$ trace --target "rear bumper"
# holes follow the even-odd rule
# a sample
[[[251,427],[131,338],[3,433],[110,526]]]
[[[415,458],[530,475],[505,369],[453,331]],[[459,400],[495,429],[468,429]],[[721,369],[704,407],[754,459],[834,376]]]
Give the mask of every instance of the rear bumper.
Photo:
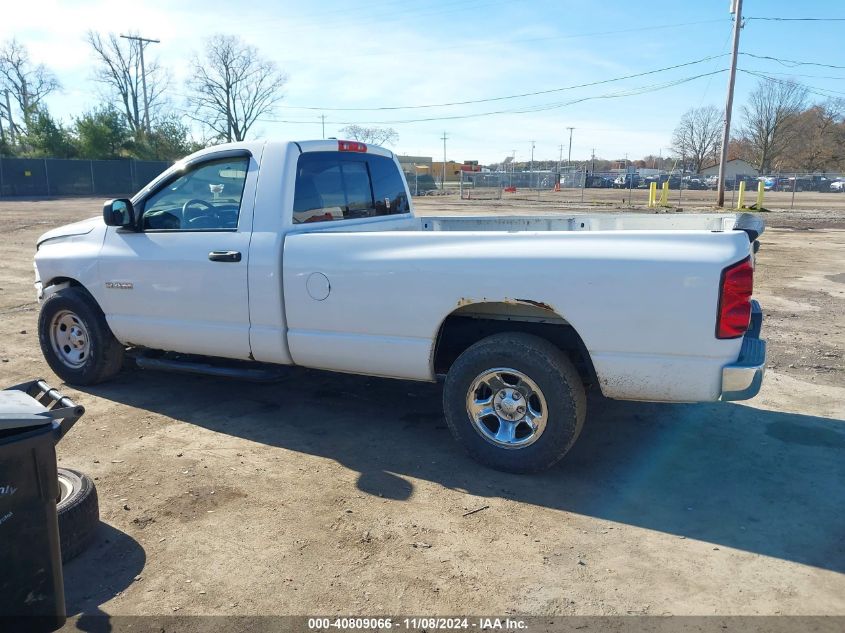
[[[760,390],[765,369],[766,357],[766,341],[760,338],[760,333],[762,325],[762,312],[758,301],[752,301],[752,310],[750,326],[743,339],[739,357],[735,362],[725,366],[722,371],[722,387],[721,400],[727,401],[746,400],[754,397]]]

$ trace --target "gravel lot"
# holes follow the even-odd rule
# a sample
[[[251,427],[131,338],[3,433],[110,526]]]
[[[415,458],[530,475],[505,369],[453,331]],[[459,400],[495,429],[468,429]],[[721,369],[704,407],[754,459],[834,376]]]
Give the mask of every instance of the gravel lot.
[[[490,471],[469,460],[452,440],[441,416],[440,386],[291,369],[285,381],[271,385],[128,370],[111,383],[67,392],[89,411],[58,447],[60,463],[96,476],[103,523],[94,546],[64,568],[69,613],[99,614],[603,614],[845,614],[845,244],[845,213],[839,209],[772,213],[758,258],[757,296],[765,310],[764,336],[770,341],[770,366],[761,395],[747,403],[664,405],[614,402],[592,395],[582,438],[561,465],[540,476],[514,476]],[[5,253],[0,275],[0,372],[3,386],[41,375],[58,384],[38,350],[32,261],[35,238],[46,229],[99,213],[101,200],[72,199],[43,201],[0,201],[0,221]],[[553,210],[553,202],[465,202],[446,197],[421,200],[421,213]]]

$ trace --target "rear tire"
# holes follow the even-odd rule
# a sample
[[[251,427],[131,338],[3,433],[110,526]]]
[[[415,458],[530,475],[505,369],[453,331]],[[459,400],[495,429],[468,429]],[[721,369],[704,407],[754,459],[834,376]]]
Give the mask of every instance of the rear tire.
[[[65,383],[73,385],[91,385],[107,380],[119,372],[123,364],[124,347],[113,335],[100,308],[86,291],[77,287],[69,287],[58,291],[47,298],[42,305],[38,320],[39,340],[43,355],[51,368]]]
[[[57,510],[62,562],[67,562],[82,552],[90,543],[94,536],[99,523],[98,499],[95,486],[90,477],[78,471],[64,468],[58,468],[61,495],[57,504]]]
[[[586,411],[586,399],[582,380],[568,356],[545,339],[522,333],[503,333],[488,337],[474,344],[460,355],[447,374],[443,397],[446,420],[453,435],[476,460],[495,469],[515,473],[529,473],[547,469],[564,457],[576,440],[583,427]]]

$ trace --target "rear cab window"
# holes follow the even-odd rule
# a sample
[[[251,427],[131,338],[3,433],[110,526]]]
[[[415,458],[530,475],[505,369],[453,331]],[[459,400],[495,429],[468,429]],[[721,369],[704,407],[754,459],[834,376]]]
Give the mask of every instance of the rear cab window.
[[[384,156],[363,154],[349,154],[338,152],[305,152],[298,157],[294,196],[293,220],[295,224],[353,219],[409,213],[410,207],[407,194],[400,173],[393,160]]]

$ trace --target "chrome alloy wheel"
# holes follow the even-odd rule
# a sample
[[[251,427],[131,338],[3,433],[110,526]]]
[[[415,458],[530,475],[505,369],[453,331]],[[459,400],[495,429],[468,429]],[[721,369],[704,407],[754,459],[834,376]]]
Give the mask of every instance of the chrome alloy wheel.
[[[58,474],[58,478],[60,494],[58,500],[57,498],[57,503],[60,503],[65,500],[70,496],[73,491],[73,483],[60,471]]]
[[[51,346],[57,357],[67,367],[76,369],[84,364],[90,353],[90,339],[88,331],[81,319],[74,313],[68,310],[62,310],[55,315],[51,322],[49,332]]]
[[[547,421],[547,405],[543,394],[536,383],[523,373],[511,368],[495,368],[486,371],[476,377],[469,387],[466,400],[467,412],[476,431],[487,441],[501,448],[512,449],[524,448],[535,442],[544,432]]]

